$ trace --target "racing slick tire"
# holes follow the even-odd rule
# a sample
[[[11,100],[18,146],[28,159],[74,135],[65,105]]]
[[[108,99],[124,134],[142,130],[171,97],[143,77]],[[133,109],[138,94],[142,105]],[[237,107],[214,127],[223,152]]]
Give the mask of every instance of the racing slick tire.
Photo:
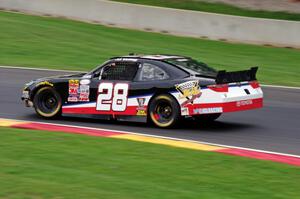
[[[39,89],[34,96],[33,101],[34,107],[37,114],[42,117],[49,118],[54,118],[60,116],[61,114],[62,101],[60,96],[58,92],[53,88],[49,87],[43,87]]]
[[[175,126],[180,118],[180,109],[179,105],[175,99],[171,96],[168,94],[160,94],[162,95],[155,96],[151,101],[149,107],[148,114],[150,121],[156,125],[157,126],[163,128],[170,128]]]
[[[212,122],[219,118],[221,115],[221,113],[215,113],[211,114],[197,115],[193,116],[195,119],[196,120],[201,122],[208,123]]]

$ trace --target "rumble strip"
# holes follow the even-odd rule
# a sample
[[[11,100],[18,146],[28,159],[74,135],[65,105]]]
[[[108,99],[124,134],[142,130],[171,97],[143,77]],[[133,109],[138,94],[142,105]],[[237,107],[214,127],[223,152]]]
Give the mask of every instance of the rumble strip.
[[[55,124],[48,123],[27,121],[4,119],[0,118],[0,127],[7,127],[24,129],[43,130],[48,131],[81,134],[92,136],[108,137],[112,138],[121,139],[144,142],[159,144],[175,147],[190,149],[194,150],[209,151],[225,154],[246,157],[255,159],[266,160],[297,166],[300,166],[300,157],[292,155],[286,154],[282,154],[270,152],[251,149],[246,149],[240,148],[207,143],[203,143],[190,140],[186,140],[160,136],[146,135],[142,134],[123,131],[118,131],[114,130],[85,127],[69,125]]]

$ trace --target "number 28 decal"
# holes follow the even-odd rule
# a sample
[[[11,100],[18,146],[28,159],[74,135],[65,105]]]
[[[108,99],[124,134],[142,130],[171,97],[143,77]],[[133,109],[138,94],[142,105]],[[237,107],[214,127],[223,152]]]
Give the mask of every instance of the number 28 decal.
[[[129,85],[125,83],[117,83],[115,84],[106,82],[104,83],[99,84],[98,89],[98,96],[97,101],[96,110],[103,111],[125,111],[127,106],[127,100]]]

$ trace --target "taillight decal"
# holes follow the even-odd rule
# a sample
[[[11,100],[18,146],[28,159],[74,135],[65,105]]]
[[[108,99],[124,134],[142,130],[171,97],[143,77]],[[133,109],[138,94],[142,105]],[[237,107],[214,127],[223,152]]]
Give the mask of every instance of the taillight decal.
[[[260,87],[259,83],[256,81],[253,81],[249,82],[251,86],[251,87],[255,89]]]

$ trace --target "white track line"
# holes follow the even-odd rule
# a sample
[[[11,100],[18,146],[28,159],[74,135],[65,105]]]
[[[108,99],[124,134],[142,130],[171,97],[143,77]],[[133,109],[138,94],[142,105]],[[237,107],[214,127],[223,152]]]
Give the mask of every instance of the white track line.
[[[87,72],[85,71],[78,71],[66,70],[52,69],[36,68],[27,67],[15,66],[0,66],[0,68],[14,69],[27,70],[45,71],[62,72],[69,72],[73,73],[72,72],[78,73]]]
[[[269,151],[262,150],[249,148],[233,146],[220,144],[213,143],[200,141],[191,140],[178,138],[164,136],[160,136],[156,135],[139,133],[126,131],[117,130],[101,128],[88,127],[84,126],[80,126],[63,124],[58,124],[45,122],[41,122],[26,120],[21,120],[5,118],[0,118],[1,119],[13,120],[19,122],[31,122],[40,124],[57,125],[57,126],[70,127],[85,129],[96,130],[101,130],[113,132],[123,133],[137,135],[145,136],[150,137],[166,139],[178,141],[182,141],[194,143],[203,144],[214,146],[222,147],[227,148],[239,149],[257,152],[265,153],[269,154],[286,156],[291,157],[300,158],[300,156],[298,155],[282,153]]]
[[[275,85],[261,84],[262,87],[276,88],[291,89],[296,89],[300,90],[300,87],[295,87],[285,86]]]
[[[0,66],[0,68],[14,69],[29,70],[45,71],[62,72],[78,73],[82,73],[87,71],[78,71],[66,70],[52,69],[36,68],[27,67],[13,66]],[[261,84],[262,87],[276,88],[291,89],[300,89],[300,87],[280,86],[282,85],[269,85]]]

